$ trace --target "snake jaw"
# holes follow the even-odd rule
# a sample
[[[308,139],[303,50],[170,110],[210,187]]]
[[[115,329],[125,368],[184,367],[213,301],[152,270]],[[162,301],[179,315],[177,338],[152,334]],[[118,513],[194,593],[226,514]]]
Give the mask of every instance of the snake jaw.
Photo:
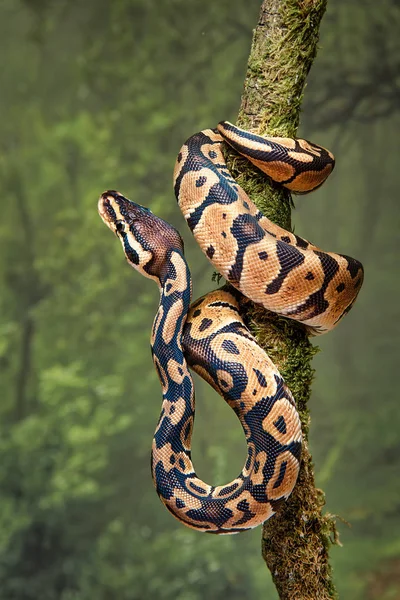
[[[115,202],[115,195],[121,195],[115,191],[106,191],[99,197],[98,204],[98,211],[99,215],[104,223],[115,233],[117,233],[116,228],[116,214],[113,206],[113,202]]]
[[[117,226],[122,223],[128,228],[137,220],[150,215],[154,216],[149,209],[133,202],[125,197],[117,191],[113,190],[108,190],[101,195],[98,202],[98,212],[103,221],[111,230],[117,234],[124,230]]]

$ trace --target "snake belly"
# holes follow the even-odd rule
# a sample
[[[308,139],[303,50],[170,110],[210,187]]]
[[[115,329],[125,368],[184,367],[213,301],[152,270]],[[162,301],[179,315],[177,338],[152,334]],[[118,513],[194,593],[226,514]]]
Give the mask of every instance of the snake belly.
[[[216,130],[205,130],[191,137],[180,150],[175,167],[174,186],[179,206],[203,252],[233,288],[215,290],[191,304],[191,275],[183,253],[183,242],[174,228],[147,209],[111,190],[100,196],[98,208],[101,218],[120,239],[128,263],[143,275],[157,282],[160,292],[160,303],[153,325],[151,339],[153,360],[163,391],[162,409],[152,445],[152,475],[158,495],[173,516],[187,526],[198,531],[220,534],[236,533],[257,526],[272,516],[289,496],[297,480],[301,450],[301,424],[294,400],[278,370],[247,328],[240,314],[240,293],[270,310],[302,322],[312,334],[323,333],[333,328],[354,303],[363,279],[362,264],[344,255],[324,252],[307,241],[281,228],[262,215],[228,171],[221,149],[224,139],[274,179],[294,191],[304,193],[320,186],[333,168],[334,160],[328,151],[307,141],[256,136],[223,121]],[[191,458],[191,440],[195,411],[194,387],[189,367],[209,383],[233,409],[241,422],[247,441],[247,459],[239,477],[225,485],[213,487],[197,477]]]

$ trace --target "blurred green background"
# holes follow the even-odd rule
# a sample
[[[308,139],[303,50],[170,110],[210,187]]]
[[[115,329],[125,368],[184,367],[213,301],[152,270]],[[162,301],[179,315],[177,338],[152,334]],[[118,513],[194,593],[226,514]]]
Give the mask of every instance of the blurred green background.
[[[161,395],[147,340],[158,300],[157,288],[128,268],[119,243],[98,219],[96,205],[99,194],[107,188],[117,189],[170,221],[182,232],[195,282],[195,298],[214,287],[211,268],[193,241],[176,206],[171,184],[173,164],[182,142],[193,133],[224,119],[236,120],[251,38],[262,0],[170,0],[164,3],[153,0],[0,0],[2,55],[0,74],[0,174],[3,193],[0,226],[0,413],[0,600],[134,600],[142,598],[192,600],[207,598],[256,599],[277,597],[260,555],[260,529],[233,537],[203,536],[178,524],[161,505],[153,488],[149,466],[151,440],[160,409]],[[336,331],[317,340],[322,350],[313,362],[317,372],[313,390],[311,444],[318,483],[327,493],[327,509],[352,525],[339,524],[344,547],[331,550],[336,583],[343,599],[391,600],[400,597],[400,423],[395,376],[398,360],[398,228],[400,73],[400,7],[396,0],[330,0],[321,33],[321,48],[306,89],[300,134],[334,150],[338,165],[328,184],[309,197],[296,198],[293,219],[296,231],[324,248],[358,257],[364,264],[367,277],[356,307]],[[199,380],[193,454],[198,474],[213,484],[226,483],[240,471],[246,451],[242,432],[231,410]]]

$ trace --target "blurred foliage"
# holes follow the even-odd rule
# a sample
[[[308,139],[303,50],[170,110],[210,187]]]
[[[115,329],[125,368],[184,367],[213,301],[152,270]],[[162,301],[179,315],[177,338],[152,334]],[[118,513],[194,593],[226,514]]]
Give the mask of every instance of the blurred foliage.
[[[171,221],[182,231],[195,282],[195,297],[212,288],[211,270],[192,240],[176,207],[171,188],[172,167],[181,143],[195,131],[215,125],[221,118],[235,119],[250,43],[260,4],[259,0],[210,3],[182,0],[163,3],[147,0],[58,0],[4,0],[0,5],[0,32],[7,55],[1,69],[0,175],[4,192],[0,236],[0,364],[1,430],[0,587],[2,600],[63,600],[247,598],[277,597],[259,553],[259,531],[228,537],[202,536],[179,525],[161,505],[153,489],[149,467],[150,440],[157,421],[161,395],[148,348],[149,331],[158,300],[155,285],[136,276],[124,262],[121,249],[97,217],[96,198],[106,188],[118,189]],[[322,48],[310,78],[301,133],[334,149],[339,163],[330,183],[312,196],[296,200],[295,230],[325,248],[353,255],[365,262],[366,282],[357,305],[337,331],[318,341],[323,350],[314,361],[317,371],[312,407],[312,443],[318,480],[327,492],[328,508],[353,525],[342,530],[343,549],[333,551],[337,584],[344,598],[382,600],[400,596],[399,545],[400,508],[396,475],[399,471],[399,416],[394,385],[398,350],[393,336],[398,325],[396,234],[398,230],[397,186],[398,106],[372,113],[362,94],[356,110],[348,111],[347,99],[368,88],[384,103],[397,84],[399,4],[389,0],[381,4],[339,0],[329,6],[321,37]],[[244,457],[244,437],[230,410],[199,381],[198,416],[194,439],[194,459],[199,475],[217,484],[236,476]]]

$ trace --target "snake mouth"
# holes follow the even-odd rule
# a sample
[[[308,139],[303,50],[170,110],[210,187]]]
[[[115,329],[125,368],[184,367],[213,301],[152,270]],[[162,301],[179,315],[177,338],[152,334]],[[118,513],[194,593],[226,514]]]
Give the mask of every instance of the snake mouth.
[[[98,202],[98,212],[103,221],[112,229],[114,229],[117,221],[124,220],[129,225],[138,220],[152,219],[153,220],[161,220],[153,214],[150,209],[138,204],[127,198],[117,191],[113,190],[104,191],[101,195]]]
[[[114,190],[109,190],[102,193],[98,201],[98,212],[100,216],[103,221],[110,229],[114,230],[115,224],[117,217],[115,211],[113,207],[113,203],[119,204],[119,200],[126,200],[123,195],[118,192]]]
[[[123,221],[128,227],[138,220],[145,219],[150,215],[154,217],[150,210],[130,200],[117,191],[113,190],[109,190],[100,195],[98,202],[98,212],[104,223],[115,233],[124,231],[125,227],[120,228]]]

